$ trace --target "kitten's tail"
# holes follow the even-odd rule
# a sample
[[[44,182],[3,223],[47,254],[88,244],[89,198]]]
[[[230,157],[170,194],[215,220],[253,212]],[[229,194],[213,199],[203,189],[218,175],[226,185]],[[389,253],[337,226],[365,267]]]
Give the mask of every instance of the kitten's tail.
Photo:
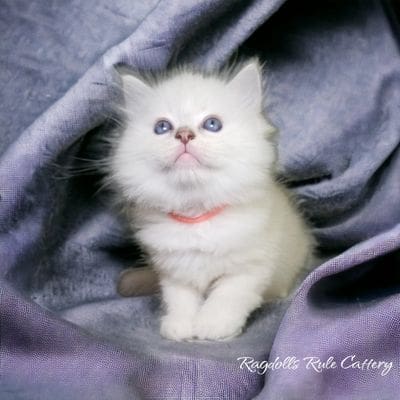
[[[139,267],[137,268],[130,268],[123,270],[119,277],[117,285],[117,289],[118,293],[122,296],[128,297],[137,296],[144,296],[154,294],[159,291],[159,280],[156,273],[152,268],[148,267]]]

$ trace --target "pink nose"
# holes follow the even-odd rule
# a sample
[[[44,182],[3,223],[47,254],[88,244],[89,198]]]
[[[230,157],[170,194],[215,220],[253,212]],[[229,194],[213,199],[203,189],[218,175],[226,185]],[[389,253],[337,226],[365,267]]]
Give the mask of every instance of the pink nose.
[[[187,144],[189,141],[194,139],[195,137],[195,135],[190,129],[186,128],[179,128],[177,132],[176,133],[175,138],[180,140],[183,144]]]

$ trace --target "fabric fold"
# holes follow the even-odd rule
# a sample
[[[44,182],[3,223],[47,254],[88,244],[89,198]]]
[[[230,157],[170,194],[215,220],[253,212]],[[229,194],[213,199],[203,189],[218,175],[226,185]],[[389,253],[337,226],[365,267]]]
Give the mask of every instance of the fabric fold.
[[[4,0],[0,10],[1,50],[0,55],[0,119],[4,134],[0,140],[0,399],[151,399],[158,398],[205,399],[274,399],[396,399],[398,394],[399,282],[396,270],[399,262],[400,132],[399,96],[400,68],[397,29],[385,1],[367,0],[327,2],[270,0],[198,1],[157,0],[144,2],[93,0],[60,4],[37,0],[31,2]],[[191,63],[208,68],[220,67],[226,60],[256,55],[265,63],[265,111],[280,132],[278,150],[282,176],[298,196],[305,215],[311,220],[322,251],[343,252],[319,267],[308,276],[292,299],[269,304],[252,316],[245,334],[228,343],[175,343],[161,338],[158,332],[160,306],[158,297],[120,298],[115,291],[117,276],[122,269],[140,264],[138,251],[110,204],[107,191],[99,191],[102,176],[81,161],[97,157],[96,143],[112,129],[108,121],[119,93],[114,67],[121,64],[139,70],[160,70],[179,63]],[[289,356],[299,360],[298,368],[260,371],[241,366],[240,357],[268,361]],[[393,361],[392,369],[384,376],[379,369],[341,368],[340,361],[353,355],[359,360]],[[315,371],[302,360],[310,356],[325,360],[333,356],[339,366]]]

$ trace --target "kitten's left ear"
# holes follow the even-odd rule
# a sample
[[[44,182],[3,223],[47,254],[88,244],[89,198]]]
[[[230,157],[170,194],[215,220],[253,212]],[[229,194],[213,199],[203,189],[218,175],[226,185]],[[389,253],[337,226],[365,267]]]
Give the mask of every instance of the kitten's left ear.
[[[262,105],[263,95],[262,78],[262,74],[261,67],[258,60],[252,60],[245,64],[240,70],[231,80],[227,85],[238,94],[243,100],[244,104],[249,106],[259,108],[261,111]]]

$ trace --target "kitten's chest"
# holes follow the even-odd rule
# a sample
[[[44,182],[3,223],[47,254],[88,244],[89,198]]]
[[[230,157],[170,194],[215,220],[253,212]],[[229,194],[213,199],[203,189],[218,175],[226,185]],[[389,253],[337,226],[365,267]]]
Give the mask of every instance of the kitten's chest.
[[[213,223],[206,221],[195,225],[172,221],[166,221],[145,224],[137,229],[136,234],[137,239],[148,249],[153,252],[172,253],[192,252],[209,253],[207,254],[221,252],[227,240],[222,230],[221,232],[220,224]]]
[[[136,238],[149,250],[153,252],[172,253],[199,253],[218,256],[222,256],[230,253],[235,249],[249,247],[254,240],[254,236],[261,231],[262,231],[265,225],[265,219],[262,213],[253,212],[249,213],[240,213],[232,211],[227,211],[208,220],[197,223],[187,223],[178,221],[166,215],[139,215],[136,219]]]
[[[253,253],[254,249],[262,247],[262,238],[265,231],[265,214],[256,211],[246,212],[232,210],[220,214],[214,218],[200,223],[190,224],[177,221],[167,216],[153,215],[139,215],[136,220],[136,237],[148,253],[154,266],[158,271],[176,279],[193,285],[205,290],[211,282],[223,275],[243,269],[243,265],[247,265],[247,258],[249,254]]]

